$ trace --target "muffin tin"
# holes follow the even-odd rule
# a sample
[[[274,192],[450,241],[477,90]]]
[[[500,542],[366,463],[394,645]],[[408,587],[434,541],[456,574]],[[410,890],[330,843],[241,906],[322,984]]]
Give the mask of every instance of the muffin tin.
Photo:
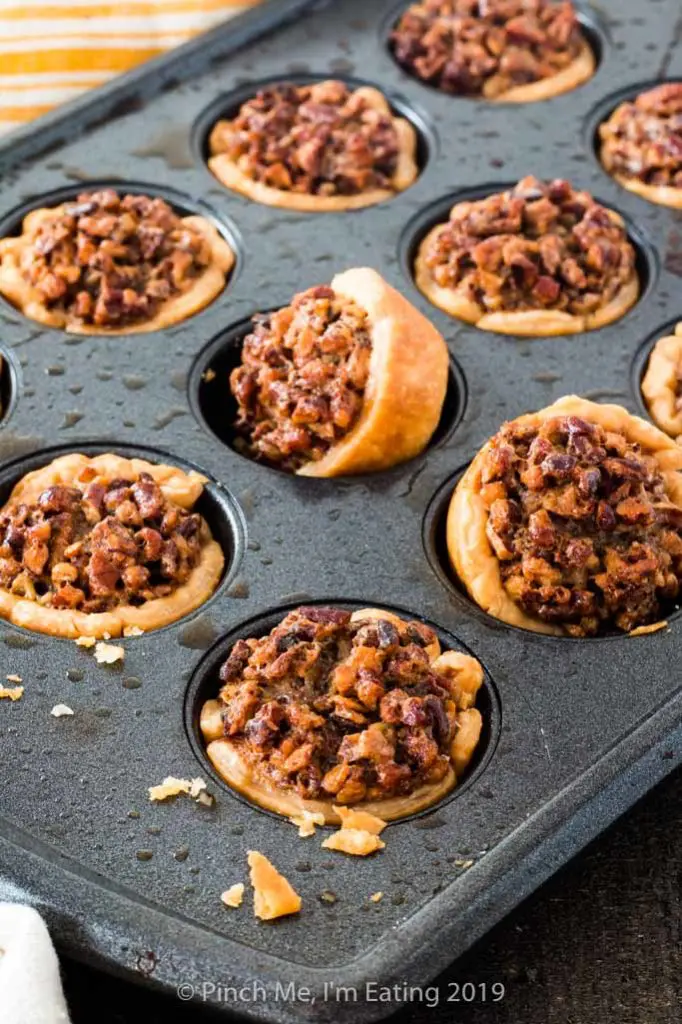
[[[0,501],[22,474],[62,452],[112,449],[197,467],[211,479],[202,508],[226,550],[228,565],[219,590],[197,614],[156,632],[124,641],[125,663],[102,667],[72,642],[39,636],[0,622],[4,672],[24,678],[24,698],[0,704],[0,732],[6,756],[0,799],[0,896],[30,901],[45,913],[62,950],[172,991],[182,984],[219,1009],[269,1021],[377,1019],[396,1007],[366,998],[366,984],[425,983],[680,761],[682,695],[674,667],[681,648],[679,617],[654,636],[576,640],[548,638],[505,626],[475,608],[455,585],[442,554],[442,517],[455,480],[477,449],[504,420],[570,392],[643,411],[638,389],[645,351],[682,312],[676,301],[682,267],[680,214],[648,204],[618,187],[602,170],[593,147],[596,120],[641,85],[682,75],[677,2],[608,0],[581,11],[601,62],[593,80],[574,92],[545,103],[508,107],[446,97],[402,73],[386,46],[387,31],[404,4],[342,0],[327,4],[277,0],[17,133],[0,147],[0,237],[16,229],[25,210],[102,183],[164,196],[177,207],[210,216],[234,246],[238,261],[225,292],[205,310],[165,332],[117,337],[77,337],[41,327],[0,302],[4,418],[0,427]],[[388,828],[385,851],[365,862],[325,852],[318,837],[300,840],[293,826],[240,800],[211,772],[198,739],[195,716],[231,639],[268,628],[292,606],[323,601],[394,608],[433,623],[446,644],[469,650],[486,666],[484,741],[466,782],[434,810]],[[441,425],[423,456],[387,473],[340,480],[297,479],[255,464],[234,451],[217,382],[234,362],[249,317],[352,265],[372,265],[432,319],[447,340],[451,356],[450,386]],[[448,318],[427,302],[412,283],[409,261],[416,242],[458,197],[496,190],[527,174],[567,177],[625,215],[638,250],[645,286],[638,304],[624,319],[598,331],[568,338],[516,340],[482,332]],[[310,216],[264,207],[225,190],[204,166],[208,125],[269,79],[306,80],[319,75],[377,84],[420,131],[422,174],[412,189],[383,204],[360,212]],[[244,877],[248,848],[268,855],[304,897],[303,913],[270,926],[256,921],[248,905],[228,912],[219,893]],[[151,805],[146,790],[168,775],[205,777],[218,800],[210,811],[187,799]],[[357,988],[358,1002],[337,1000],[324,983]],[[75,709],[73,718],[54,719],[49,710],[61,701]],[[311,989],[315,1002],[291,998],[290,983]],[[229,985],[255,994],[235,1003]]]

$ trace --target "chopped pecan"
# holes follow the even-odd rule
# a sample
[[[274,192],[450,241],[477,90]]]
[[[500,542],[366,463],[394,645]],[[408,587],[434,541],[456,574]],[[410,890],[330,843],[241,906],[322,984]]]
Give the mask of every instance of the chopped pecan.
[[[436,640],[432,629],[418,622],[395,622],[378,619],[352,621],[348,611],[311,605],[289,613],[266,637],[237,641],[221,669],[220,701],[224,730],[258,779],[276,789],[291,790],[306,798],[325,799],[344,804],[408,793],[443,776],[448,767],[457,709],[448,680],[432,670],[425,648]]]
[[[516,87],[548,78],[565,69],[577,56],[583,43],[574,5],[568,0],[556,3],[552,0],[417,0],[403,13],[391,35],[391,43],[396,60],[410,73],[450,94],[495,98]]]
[[[211,260],[210,247],[201,234],[183,222],[163,199],[130,195],[120,196],[110,188],[98,192],[82,193],[74,202],[58,207],[38,223],[24,257],[21,270],[47,307],[69,312],[81,323],[103,328],[121,328],[153,317],[161,302],[184,291],[205,271]]]
[[[218,122],[210,136],[211,155],[227,154],[249,178],[281,190],[325,196],[358,194],[375,189],[390,189],[398,164],[399,141],[392,117],[371,105],[363,93],[350,89],[342,82],[330,80],[309,85],[279,84],[267,87],[243,104],[235,120]]]
[[[253,331],[244,341],[241,364],[231,372],[230,387],[239,407],[236,425],[243,450],[252,457],[287,470],[296,470],[309,461],[317,461],[353,427],[361,411],[371,352],[371,331],[367,314],[353,303],[340,300],[329,287],[317,287],[297,295],[289,306],[269,315],[255,318]]]
[[[622,103],[600,129],[602,161],[609,172],[630,179],[635,179],[652,186],[682,188],[682,83],[666,83],[640,94],[634,101]]]
[[[608,432],[579,418],[562,416],[551,419],[531,430],[512,421],[497,433],[484,460],[483,478],[498,485],[506,497],[494,501],[489,509],[488,538],[500,561],[500,573],[507,592],[527,613],[549,623],[562,625],[573,636],[591,636],[615,630],[629,631],[660,619],[667,604],[678,598],[682,576],[682,512],[668,500],[664,481],[654,457],[628,441],[623,434]]]
[[[421,252],[426,267],[439,287],[462,290],[486,312],[551,309],[582,316],[608,304],[635,274],[635,252],[622,221],[595,201],[589,193],[577,191],[561,179],[545,184],[530,176],[517,184],[510,192],[498,193],[479,201],[458,203],[452,210],[450,220],[430,235]]]
[[[40,493],[33,504],[7,504],[0,512],[0,586],[10,590],[26,573],[44,605],[59,608],[77,607],[86,612],[103,612],[127,603],[139,604],[168,594],[185,581],[200,559],[204,535],[201,517],[172,504],[149,474],[143,473],[135,480],[113,480],[106,484],[83,482],[82,487],[50,486]]]

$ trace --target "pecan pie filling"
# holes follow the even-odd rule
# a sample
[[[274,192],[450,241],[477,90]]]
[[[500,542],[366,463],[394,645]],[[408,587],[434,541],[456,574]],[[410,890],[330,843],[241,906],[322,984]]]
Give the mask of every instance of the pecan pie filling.
[[[635,100],[621,104],[610,118],[600,128],[602,162],[610,173],[626,182],[634,179],[648,186],[682,189],[682,83],[667,83],[640,94]]]
[[[458,203],[452,210],[449,221],[433,230],[423,242],[417,262],[418,275],[427,288],[430,279],[437,288],[455,291],[480,311],[480,315],[528,311],[559,311],[574,317],[591,317],[614,301],[635,280],[635,253],[621,218],[597,202],[588,192],[575,190],[568,181],[559,179],[546,183],[527,176],[512,189],[478,201]]]
[[[225,284],[225,276],[235,260],[230,249],[211,224],[200,216],[180,217],[165,200],[141,195],[124,194],[108,188],[79,194],[76,200],[56,207],[36,210],[25,218],[22,236],[0,240],[0,289],[27,313],[52,325],[84,333],[115,332],[165,326],[198,310],[212,300]]]
[[[480,665],[471,657],[457,654],[460,671],[469,674],[469,699],[463,698],[453,677],[432,660],[433,647],[440,651],[435,633],[425,624],[370,610],[355,614],[336,608],[314,606],[293,610],[265,638],[238,640],[220,671],[221,689],[215,712],[219,711],[219,727],[258,784],[302,798],[349,805],[405,797],[426,786],[435,786],[451,773],[452,745],[465,715],[473,715],[478,726],[467,747],[467,757],[457,762],[461,774],[478,741],[481,718],[477,709],[462,710],[472,704],[483,677]]]
[[[573,3],[544,0],[421,0],[410,5],[401,17],[390,38],[396,60],[411,74],[449,94],[497,99],[517,88],[549,79],[565,71],[585,54],[585,73],[566,85],[571,88],[590,75],[594,68],[594,59],[582,35]]]
[[[486,535],[499,563],[500,574],[506,592],[526,613],[547,623],[562,626],[567,634],[583,638],[615,630],[627,631],[656,622],[679,596],[682,573],[682,510],[669,499],[657,459],[617,431],[609,431],[578,416],[556,416],[534,426],[517,421],[506,424],[492,441],[482,462],[481,497],[488,512]]]
[[[297,295],[290,305],[273,313],[254,317],[254,330],[244,341],[241,365],[231,372],[230,385],[238,406],[237,427],[243,452],[253,458],[289,471],[295,471],[308,462],[318,461],[353,428],[361,412],[364,392],[368,378],[372,346],[371,329],[367,313],[351,300],[340,298],[330,286],[318,286]]]
[[[242,105],[235,119],[218,121],[209,139],[211,170],[226,184],[258,200],[309,209],[343,208],[347,201],[365,196],[374,202],[411,185],[417,175],[415,131],[406,119],[395,117],[381,91],[369,86],[352,89],[341,81],[329,80],[308,85],[276,84],[263,89]],[[316,197],[316,202],[307,202],[304,197]]]
[[[84,613],[104,613],[124,605],[137,606],[171,594],[185,583],[199,561],[207,539],[207,526],[199,514],[189,512],[167,499],[151,475],[143,472],[135,479],[115,479],[106,484],[96,481],[78,486],[55,485],[45,488],[35,500],[12,502],[0,511],[0,587],[52,609],[75,609]]]

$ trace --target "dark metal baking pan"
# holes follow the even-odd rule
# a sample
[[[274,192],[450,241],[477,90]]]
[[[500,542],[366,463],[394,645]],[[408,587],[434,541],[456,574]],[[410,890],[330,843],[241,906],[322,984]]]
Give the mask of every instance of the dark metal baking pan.
[[[0,436],[0,498],[19,474],[65,449],[139,450],[201,469],[210,479],[211,514],[229,555],[227,575],[209,605],[188,619],[125,643],[124,665],[104,667],[75,645],[0,624],[4,672],[23,676],[24,699],[0,708],[4,766],[0,791],[0,894],[29,901],[44,911],[61,948],[90,962],[169,990],[185,985],[218,1009],[268,1021],[375,1019],[396,1006],[368,998],[366,984],[425,983],[680,761],[682,695],[674,667],[682,649],[680,618],[655,636],[578,641],[547,638],[508,628],[475,609],[446,572],[438,540],[443,503],[458,473],[503,420],[572,391],[642,411],[638,392],[643,346],[679,316],[680,216],[627,194],[603,173],[593,150],[596,119],[637,83],[682,75],[677,1],[608,0],[582,11],[600,55],[598,74],[583,87],[556,100],[512,109],[446,97],[403,74],[386,47],[387,29],[399,9],[394,0],[341,0],[326,4],[274,1],[16,133],[0,146],[0,208],[3,230],[16,228],[18,215],[59,190],[103,182],[144,185],[184,209],[202,209],[235,244],[239,264],[223,294],[204,311],[164,332],[117,337],[71,337],[28,320],[6,303],[0,304],[0,347],[8,361]],[[467,784],[431,812],[388,828],[384,852],[364,862],[324,852],[317,837],[301,841],[292,826],[244,803],[209,773],[194,731],[195,706],[227,639],[297,603],[325,600],[396,607],[424,619],[481,659],[489,678],[489,738]],[[386,473],[335,481],[295,479],[251,462],[233,450],[202,370],[230,366],[249,316],[287,302],[293,293],[352,265],[372,265],[407,295],[442,330],[451,354],[451,388],[439,434],[420,458]],[[527,175],[568,177],[626,215],[648,277],[642,298],[623,321],[573,338],[518,340],[488,334],[454,321],[431,306],[413,286],[406,255],[433,217],[455,196]],[[358,213],[314,217],[270,209],[228,192],[207,172],[201,146],[208,122],[262,80],[322,75],[370,81],[382,88],[422,132],[422,172],[414,187],[389,202]],[[246,850],[260,848],[293,882],[304,898],[302,915],[265,926],[245,907],[231,913],[220,904],[220,891],[245,877]],[[207,776],[218,800],[210,811],[187,800],[152,806],[146,790],[166,775],[193,776]],[[55,720],[48,712],[59,701],[74,708],[74,718]],[[337,998],[325,983],[357,990],[357,1000]]]

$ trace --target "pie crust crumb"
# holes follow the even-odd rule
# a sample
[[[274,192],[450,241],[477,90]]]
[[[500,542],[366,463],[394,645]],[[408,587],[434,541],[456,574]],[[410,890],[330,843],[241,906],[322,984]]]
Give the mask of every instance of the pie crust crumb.
[[[379,903],[383,898],[384,894],[382,891],[378,891],[370,896],[370,900],[374,903]]]
[[[298,828],[298,835],[302,838],[308,838],[315,834],[316,826],[325,824],[325,815],[320,812],[313,812],[303,809],[299,815],[292,816],[288,819]]]
[[[74,716],[74,711],[69,706],[63,703],[59,703],[52,708],[50,713],[53,717],[58,718],[68,716]]]
[[[0,699],[6,698],[14,702],[18,700],[23,696],[24,690],[24,686],[15,686],[13,687],[0,687]]]
[[[243,883],[236,883],[221,894],[221,899],[224,905],[231,908],[237,908],[242,905],[244,892],[245,887]]]
[[[353,830],[366,831],[373,835],[379,835],[383,831],[387,824],[387,822],[377,816],[366,811],[354,809],[349,807],[335,805],[334,810],[341,819],[341,825],[343,830]]]
[[[298,912],[301,908],[302,900],[285,877],[281,875],[267,858],[258,851],[248,851],[248,861],[250,872],[250,880],[254,890],[254,915],[261,920],[271,920]]]
[[[85,648],[91,648],[95,646],[97,642],[96,638],[93,636],[84,635],[76,638],[75,643],[79,646]]]
[[[330,836],[321,843],[323,848],[340,852],[355,856],[367,856],[384,848],[386,844],[376,835],[364,829],[354,829],[342,828]]]
[[[113,664],[119,661],[123,661],[125,657],[125,649],[121,646],[107,643],[103,641],[96,642],[94,655],[96,661],[100,664]]]
[[[206,792],[206,784],[204,780],[198,777],[191,780],[169,776],[164,779],[162,783],[148,788],[149,798],[151,802],[160,802],[182,794],[187,795],[198,802],[209,805],[213,803],[213,797]]]
[[[630,631],[628,635],[634,637],[654,633],[662,630],[668,627],[668,622],[665,620],[655,623],[642,625]]]
[[[17,674],[7,674],[6,677],[7,681],[9,682],[21,684],[23,680],[21,676]]]

